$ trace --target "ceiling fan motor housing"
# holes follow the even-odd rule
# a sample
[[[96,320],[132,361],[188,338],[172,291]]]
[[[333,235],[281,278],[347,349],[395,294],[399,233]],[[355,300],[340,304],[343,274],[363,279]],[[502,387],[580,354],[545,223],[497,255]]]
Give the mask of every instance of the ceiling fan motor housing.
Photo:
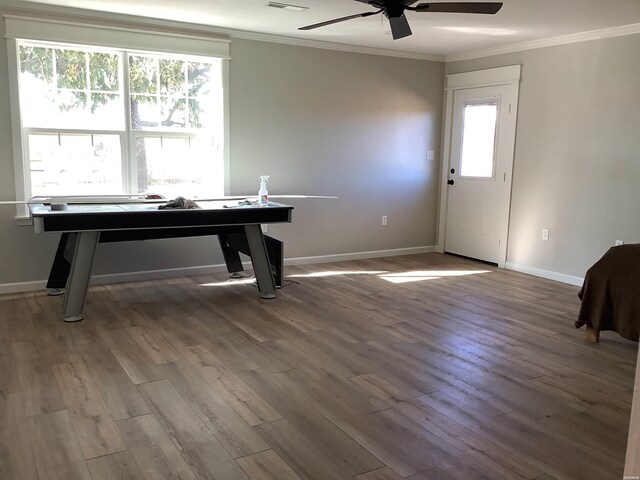
[[[395,18],[400,17],[404,14],[405,8],[405,0],[385,0],[383,3],[384,13],[387,18]]]

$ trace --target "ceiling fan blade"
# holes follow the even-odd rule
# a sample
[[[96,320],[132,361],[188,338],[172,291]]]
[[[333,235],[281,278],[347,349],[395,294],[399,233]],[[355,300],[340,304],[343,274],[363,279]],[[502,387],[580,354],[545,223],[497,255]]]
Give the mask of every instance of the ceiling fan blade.
[[[354,0],[356,1],[374,6],[378,8],[382,8],[384,3],[383,0]]]
[[[393,39],[395,40],[406,37],[412,35],[412,32],[407,19],[403,13],[401,17],[390,17],[389,20],[391,28]]]
[[[440,3],[420,3],[414,7],[406,6],[406,8],[413,11],[422,12],[451,13],[493,14],[496,14],[501,8],[503,4],[502,2],[442,2]]]
[[[374,12],[367,12],[359,14],[352,15],[331,20],[311,25],[301,27],[297,30],[310,30],[341,22],[357,18],[367,17],[369,16],[376,15],[382,12],[382,9]]]

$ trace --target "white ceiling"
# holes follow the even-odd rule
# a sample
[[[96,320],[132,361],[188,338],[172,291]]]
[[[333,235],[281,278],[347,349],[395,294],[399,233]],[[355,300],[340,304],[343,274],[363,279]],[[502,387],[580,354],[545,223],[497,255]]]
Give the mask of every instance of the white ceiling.
[[[230,29],[344,44],[424,54],[447,55],[463,52],[500,47],[518,43],[583,32],[640,23],[640,0],[504,0],[504,5],[497,15],[478,15],[406,12],[414,35],[395,41],[390,37],[387,20],[380,15],[352,20],[307,32],[297,31],[298,27],[344,16],[370,11],[374,8],[354,0],[276,0],[281,2],[309,7],[305,12],[289,11],[267,7],[267,0],[39,0],[28,3],[41,3],[180,21]]]

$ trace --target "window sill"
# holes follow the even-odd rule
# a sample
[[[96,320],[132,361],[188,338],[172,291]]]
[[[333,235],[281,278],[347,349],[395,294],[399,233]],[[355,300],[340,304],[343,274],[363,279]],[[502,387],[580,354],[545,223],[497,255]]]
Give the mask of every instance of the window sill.
[[[15,221],[18,226],[32,226],[32,220],[30,216],[15,216]]]

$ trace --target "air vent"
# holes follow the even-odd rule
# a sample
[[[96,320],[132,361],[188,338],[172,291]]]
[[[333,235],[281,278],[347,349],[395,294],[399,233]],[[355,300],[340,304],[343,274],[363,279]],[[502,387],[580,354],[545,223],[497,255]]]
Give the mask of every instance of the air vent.
[[[270,7],[281,9],[293,11],[304,11],[310,9],[307,7],[288,4],[276,2],[271,2],[271,1],[266,5]]]

